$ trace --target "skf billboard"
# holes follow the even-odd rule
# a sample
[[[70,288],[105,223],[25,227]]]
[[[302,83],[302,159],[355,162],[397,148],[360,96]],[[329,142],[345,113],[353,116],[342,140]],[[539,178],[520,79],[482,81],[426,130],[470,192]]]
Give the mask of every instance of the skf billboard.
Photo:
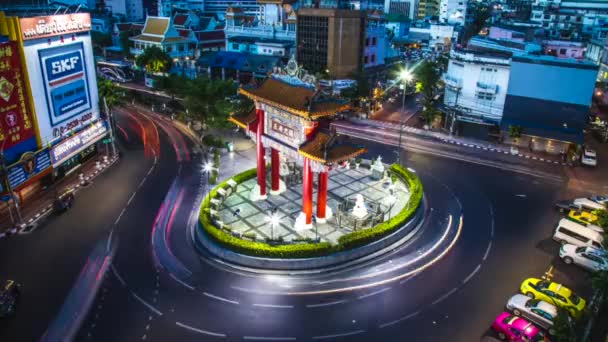
[[[0,145],[3,149],[8,163],[12,163],[16,161],[22,153],[31,150],[35,150],[37,146],[35,136],[35,131],[32,120],[28,103],[26,91],[26,85],[17,43],[13,42],[0,43]]]
[[[88,31],[90,27],[90,16],[84,12],[76,14],[27,18],[20,19],[26,59],[40,136],[42,144],[56,143],[64,138],[66,133],[82,129],[99,118],[99,103],[91,41]]]

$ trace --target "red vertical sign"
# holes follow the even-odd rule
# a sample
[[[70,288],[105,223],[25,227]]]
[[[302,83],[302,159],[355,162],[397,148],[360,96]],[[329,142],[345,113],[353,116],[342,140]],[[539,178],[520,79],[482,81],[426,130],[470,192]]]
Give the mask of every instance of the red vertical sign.
[[[16,42],[5,42],[0,44],[0,149],[3,145],[5,151],[22,142],[35,136],[34,128],[27,101],[25,80],[18,47]]]

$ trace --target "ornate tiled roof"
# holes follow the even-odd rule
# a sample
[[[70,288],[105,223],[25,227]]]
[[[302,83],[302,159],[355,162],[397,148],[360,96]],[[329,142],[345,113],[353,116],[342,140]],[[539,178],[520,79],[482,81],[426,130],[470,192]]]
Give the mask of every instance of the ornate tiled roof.
[[[150,42],[159,43],[163,41],[163,37],[159,37],[146,35],[141,34],[143,35],[139,35],[129,38],[131,40],[147,41]]]
[[[188,18],[188,15],[184,14],[176,14],[173,21],[174,25],[181,26],[185,25],[186,22]]]
[[[289,84],[271,77],[264,81],[260,87],[244,87],[240,88],[239,92],[253,100],[268,104],[287,111],[298,116],[311,120],[326,116],[330,116],[350,108],[350,104],[333,99],[318,99],[315,90],[311,88]]]
[[[312,140],[306,142],[298,148],[298,153],[309,159],[325,164],[339,162],[353,158],[367,151],[365,148],[348,144],[340,144],[336,143],[334,138],[329,134],[320,130]]]
[[[141,34],[158,35],[164,35],[168,29],[170,24],[170,18],[160,17],[156,17],[148,16],[146,21],[145,26]]]
[[[250,124],[256,120],[257,118],[256,111],[254,107],[252,110],[246,113],[235,114],[235,115],[230,116],[229,121],[234,123],[238,126],[245,129],[248,129]]]

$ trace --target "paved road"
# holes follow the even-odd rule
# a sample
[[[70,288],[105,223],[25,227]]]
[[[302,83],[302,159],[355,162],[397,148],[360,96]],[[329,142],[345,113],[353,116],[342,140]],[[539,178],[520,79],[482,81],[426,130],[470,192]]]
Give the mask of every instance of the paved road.
[[[492,320],[526,277],[542,275],[553,262],[556,266],[556,278],[588,297],[587,273],[554,260],[559,246],[548,239],[558,216],[552,209],[553,201],[562,197],[567,184],[561,179],[518,173],[459,160],[409,151],[403,153],[404,164],[416,171],[424,183],[430,207],[425,233],[445,228],[456,230],[462,215],[463,223],[458,240],[444,257],[424,271],[407,275],[401,266],[414,255],[425,253],[438,235],[422,234],[416,239],[417,247],[395,251],[367,265],[331,275],[279,276],[260,275],[245,269],[237,270],[195,253],[188,228],[196,220],[195,209],[206,179],[200,172],[201,156],[192,153],[193,145],[166,121],[142,110],[131,114],[138,118],[122,125],[132,144],[136,136],[146,136],[149,143],[157,134],[158,146],[133,149],[117,168],[132,165],[132,172],[121,171],[119,178],[100,179],[78,202],[74,210],[21,240],[0,240],[0,252],[4,256],[0,271],[22,280],[27,286],[18,318],[5,324],[1,332],[2,340],[33,340],[40,336],[59,307],[96,242],[106,241],[109,231],[113,232],[111,243],[116,253],[111,269],[104,278],[92,308],[79,332],[78,341],[145,341],[279,340],[400,341],[404,340],[427,341],[476,341],[486,332]],[[246,151],[222,162],[227,174],[252,166],[254,151]],[[395,160],[394,148],[367,142],[370,158],[382,154],[385,161]],[[151,159],[143,158],[150,153],[158,157],[155,168]],[[294,289],[317,293],[296,296]]]

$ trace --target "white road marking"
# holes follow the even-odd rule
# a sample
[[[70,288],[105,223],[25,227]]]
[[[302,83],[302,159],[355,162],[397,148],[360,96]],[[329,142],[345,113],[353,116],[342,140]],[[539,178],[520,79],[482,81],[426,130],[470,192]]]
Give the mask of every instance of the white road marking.
[[[129,199],[127,203],[127,206],[130,205],[130,204],[132,201],[136,193],[137,192],[133,192]]]
[[[417,311],[413,313],[405,316],[393,321],[382,324],[379,326],[381,329],[387,327],[401,322],[413,317],[417,316],[420,312],[421,311]]]
[[[243,339],[245,340],[264,341],[292,341],[296,340],[296,337],[268,337],[250,336],[244,336]]]
[[[141,188],[147,179],[147,176],[144,176],[144,177],[140,182],[138,186],[138,189]]]
[[[123,208],[121,212],[117,218],[114,223],[114,225],[117,225],[124,213],[125,213],[126,209],[127,208]]]
[[[492,241],[490,241],[488,245],[487,249],[484,255],[483,260],[485,261],[487,258],[491,249],[492,243]]]
[[[153,312],[160,316],[162,316],[162,312],[161,312],[153,306],[144,300],[135,293],[133,292],[131,292],[132,295],[145,306]]]
[[[239,303],[240,302],[231,300],[221,297],[205,292],[203,292],[204,295],[211,298],[221,301],[229,303],[238,305]]]
[[[355,330],[357,331],[353,331],[344,333],[327,335],[317,336],[313,336],[312,339],[319,340],[326,339],[330,339],[334,338],[350,336],[363,333],[366,331],[364,330]]]
[[[516,197],[525,198],[528,196],[525,194],[515,194]]]
[[[123,278],[119,275],[114,266],[115,265],[111,265],[111,268],[113,273],[119,281],[123,286],[124,287],[126,287],[126,283]]]
[[[382,293],[391,289],[392,288],[389,287],[379,290],[366,294],[359,296],[358,299],[363,299],[372,296]]]
[[[433,302],[432,303],[431,305],[435,305],[446,299],[451,295],[457,291],[459,289],[457,288],[453,288],[453,289]]]
[[[171,273],[169,273],[169,276],[173,278],[176,281],[186,287],[190,289],[190,290],[194,290],[195,288],[192,286],[186,283],[179,279]]]
[[[292,309],[293,307],[293,305],[283,305],[265,304],[252,304],[253,306],[267,308],[273,308],[288,309]]]
[[[225,338],[226,336],[226,334],[218,333],[211,332],[196,328],[193,327],[182,323],[180,322],[176,322],[176,325],[185,329],[195,332],[203,334],[212,336]]]
[[[465,284],[480,270],[481,266],[479,263],[472,273],[463,280],[463,284]]]
[[[401,280],[399,283],[401,285],[402,285],[415,278],[419,273],[416,273],[411,276]]]
[[[346,300],[342,300],[338,301],[330,302],[315,304],[311,304],[305,306],[308,308],[313,308],[329,306],[334,305],[345,303],[348,301]]]
[[[111,242],[113,233],[113,229],[111,229],[107,240],[106,251],[109,252],[110,250]]]

